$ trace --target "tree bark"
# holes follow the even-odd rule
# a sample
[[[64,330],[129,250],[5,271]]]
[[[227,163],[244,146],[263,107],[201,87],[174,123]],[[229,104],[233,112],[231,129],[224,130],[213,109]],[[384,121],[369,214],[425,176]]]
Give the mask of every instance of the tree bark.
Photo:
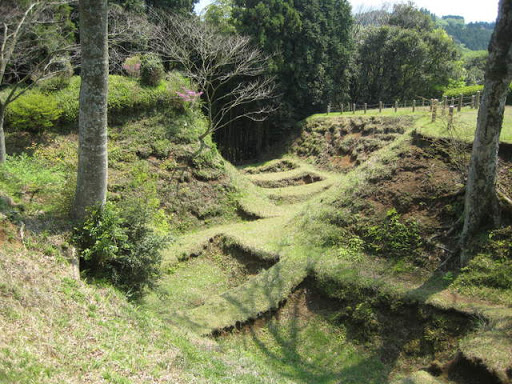
[[[3,105],[0,101],[0,164],[5,162],[7,157],[6,151],[5,136],[4,130],[5,110],[5,105]]]
[[[495,29],[489,47],[489,57],[486,69],[482,103],[478,113],[477,128],[473,145],[465,197],[464,225],[461,237],[461,265],[465,265],[469,260],[468,244],[470,239],[485,225],[498,225],[500,215],[496,192],[496,177],[499,142],[508,87],[512,78],[512,2],[508,0],[500,0],[498,17]]]
[[[107,0],[80,0],[79,4],[80,20],[80,39],[82,55],[80,101],[79,124],[79,157],[77,175],[77,185],[72,215],[77,220],[82,220],[85,216],[89,207],[98,204],[104,204],[106,200],[107,182],[107,107],[108,79]]]

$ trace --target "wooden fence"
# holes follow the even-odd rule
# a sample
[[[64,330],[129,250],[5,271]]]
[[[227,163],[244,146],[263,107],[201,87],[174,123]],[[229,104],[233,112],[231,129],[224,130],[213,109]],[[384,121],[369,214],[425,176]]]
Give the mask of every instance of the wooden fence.
[[[358,111],[362,111],[366,114],[369,109],[378,110],[381,114],[383,110],[393,108],[395,113],[401,108],[411,108],[412,112],[420,110],[427,110],[432,116],[432,122],[435,122],[439,114],[443,116],[448,115],[448,122],[449,126],[453,125],[453,121],[454,111],[460,112],[465,107],[469,107],[472,109],[479,109],[481,100],[481,93],[479,90],[475,95],[467,96],[461,94],[458,98],[453,97],[449,98],[445,96],[440,100],[436,99],[429,99],[421,97],[416,100],[400,102],[398,100],[393,103],[384,103],[380,100],[378,104],[372,104],[364,103],[360,104],[352,103],[341,104],[337,110],[333,110],[330,104],[327,108],[327,114],[334,112],[341,113],[350,113],[354,114]]]

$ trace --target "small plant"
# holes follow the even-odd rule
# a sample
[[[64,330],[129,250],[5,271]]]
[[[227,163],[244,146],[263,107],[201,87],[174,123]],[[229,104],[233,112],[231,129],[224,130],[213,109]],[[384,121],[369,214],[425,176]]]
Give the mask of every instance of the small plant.
[[[74,71],[72,64],[68,61],[63,61],[65,62],[58,63],[57,68],[55,68],[56,75],[39,83],[39,88],[43,93],[47,94],[61,90],[69,86],[71,79],[73,75]]]
[[[125,204],[122,210],[110,203],[91,209],[84,223],[75,229],[73,239],[79,250],[82,261],[81,266],[90,277],[107,280],[124,291],[130,296],[140,296],[146,287],[152,288],[160,274],[159,266],[161,261],[160,251],[168,240],[155,232],[151,225],[155,214],[150,206],[133,201]]]
[[[159,57],[153,54],[149,54],[142,56],[141,61],[140,71],[141,79],[141,84],[149,86],[156,86],[160,83],[163,78],[165,73],[163,65]]]
[[[367,229],[364,237],[367,241],[366,245],[369,251],[392,259],[409,258],[416,260],[422,246],[422,241],[419,232],[417,223],[413,221],[408,221],[402,222],[399,215],[395,208],[388,210],[385,220],[380,224]]]

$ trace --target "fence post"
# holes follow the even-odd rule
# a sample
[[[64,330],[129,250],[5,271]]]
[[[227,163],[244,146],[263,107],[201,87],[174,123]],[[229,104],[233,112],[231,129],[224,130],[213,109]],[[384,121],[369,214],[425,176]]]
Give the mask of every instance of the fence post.
[[[433,110],[433,99],[430,99],[429,111],[432,112]]]
[[[413,100],[412,107],[412,112],[415,112],[416,104],[416,100]]]
[[[479,91],[477,91],[476,100],[476,106],[475,106],[477,110],[478,110],[480,106],[480,102],[481,92]]]
[[[452,129],[453,127],[453,123],[454,109],[454,105],[450,105],[449,110],[448,128],[448,129]]]
[[[457,112],[460,112],[462,108],[463,100],[463,94],[460,94],[459,98],[459,102],[457,108]]]
[[[382,113],[383,104],[382,101],[379,101],[379,113]]]
[[[447,96],[443,96],[443,100],[442,115],[444,116],[446,113],[447,104],[448,104],[447,100]]]
[[[367,103],[364,103],[364,112],[366,115],[367,111]]]
[[[433,99],[432,106],[432,122],[434,122],[436,121],[437,113],[438,99]]]
[[[474,95],[472,95],[471,108],[472,109],[476,108],[475,104],[476,102],[476,96]]]
[[[355,114],[356,110],[356,105],[357,104],[353,103],[353,114]]]
[[[395,101],[394,110],[396,114],[398,107],[398,101]]]
[[[341,114],[343,114],[344,110],[344,105],[345,104],[341,103]]]
[[[424,97],[423,99],[422,97],[422,107],[424,107],[425,101]]]
[[[455,104],[455,100],[453,96],[451,99],[450,105],[454,106]]]
[[[327,114],[330,114],[331,110],[331,105],[332,104],[328,103],[327,108]]]

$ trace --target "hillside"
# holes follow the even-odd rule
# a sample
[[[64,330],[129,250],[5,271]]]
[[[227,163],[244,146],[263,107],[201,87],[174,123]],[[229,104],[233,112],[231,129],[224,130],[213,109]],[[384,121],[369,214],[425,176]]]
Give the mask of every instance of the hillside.
[[[4,331],[0,343],[0,379],[8,383],[153,383],[157,382],[256,383],[511,383],[512,359],[510,228],[506,227],[481,240],[479,257],[459,274],[450,256],[456,240],[453,229],[461,212],[462,158],[468,154],[464,136],[446,135],[442,120],[433,125],[424,111],[400,112],[316,115],[302,122],[283,156],[263,163],[234,168],[214,150],[189,161],[203,119],[194,107],[177,103],[168,108],[110,122],[110,200],[120,204],[126,201],[151,201],[160,213],[156,226],[176,238],[164,251],[158,287],[137,301],[130,301],[103,282],[78,280],[70,239],[70,227],[64,214],[71,193],[76,134],[64,124],[36,135],[19,131],[9,133],[9,146],[26,155],[11,158],[1,170],[2,218],[0,272],[0,327]],[[510,159],[505,151],[501,163],[501,183],[510,197]],[[456,133],[469,129],[476,112],[468,110],[458,116]],[[507,116],[504,137],[512,130]]]

